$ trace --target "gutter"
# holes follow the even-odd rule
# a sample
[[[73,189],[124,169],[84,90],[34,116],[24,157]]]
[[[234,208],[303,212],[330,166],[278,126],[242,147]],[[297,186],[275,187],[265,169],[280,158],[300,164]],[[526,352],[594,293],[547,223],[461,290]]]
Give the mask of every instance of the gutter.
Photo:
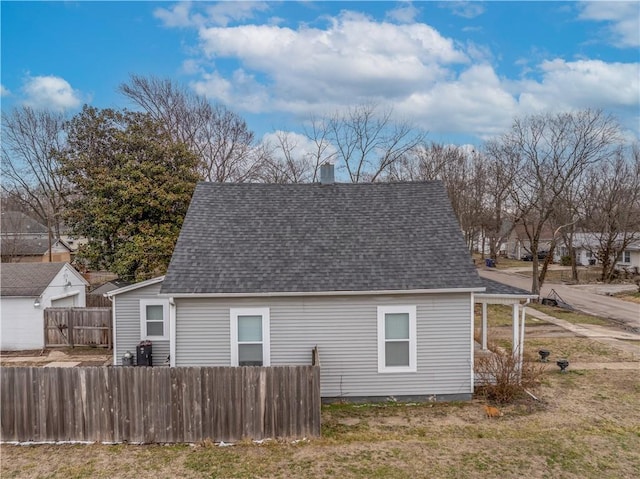
[[[238,298],[261,297],[323,296],[350,296],[393,295],[431,294],[452,293],[481,293],[485,291],[486,287],[478,287],[474,288],[453,288],[431,289],[393,290],[359,291],[330,291],[308,292],[258,292],[236,293],[177,293],[173,292],[161,293],[157,296],[165,298]]]

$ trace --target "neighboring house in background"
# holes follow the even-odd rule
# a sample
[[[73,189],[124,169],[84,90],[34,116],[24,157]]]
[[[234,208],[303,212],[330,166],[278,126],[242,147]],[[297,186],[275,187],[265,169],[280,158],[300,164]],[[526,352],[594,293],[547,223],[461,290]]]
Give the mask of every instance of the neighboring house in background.
[[[318,348],[321,371],[321,395],[325,398],[405,398],[470,399],[474,386],[474,295],[485,293],[483,302],[506,301],[519,311],[519,301],[528,299],[527,294],[505,299],[503,290],[492,296],[474,268],[442,182],[351,184],[333,184],[333,171],[324,165],[323,184],[227,184],[199,183],[194,194],[166,276],[106,293],[114,302],[114,364],[122,364],[122,355],[144,339],[152,340],[154,359],[158,348],[161,362],[168,353],[171,366],[310,365],[313,348]]]
[[[518,223],[512,230],[506,241],[504,246],[501,246],[500,250],[506,252],[506,256],[513,259],[521,259],[525,256],[531,254],[531,244],[526,232],[524,225]],[[547,251],[549,250],[553,237],[553,230],[546,228],[543,230],[538,243],[538,252]]]
[[[49,242],[47,238],[43,239],[11,238],[9,239],[3,239],[0,246],[2,253],[2,263],[36,263],[49,262]],[[51,262],[71,262],[74,252],[63,240],[53,240],[51,250]]]
[[[40,349],[44,347],[44,309],[50,307],[84,307],[86,303],[85,289],[88,283],[69,263],[5,263],[0,266],[0,350]]]
[[[636,241],[627,246],[627,248],[623,252],[621,258],[616,264],[616,268],[620,269],[624,269],[634,271],[637,275],[640,271],[640,241]]]
[[[598,234],[586,232],[579,232],[574,234],[573,241],[576,257],[576,264],[584,266],[600,264],[599,256],[601,247]],[[640,241],[633,241],[623,251],[619,260],[616,263],[616,269],[629,269],[638,268],[640,271]],[[560,243],[554,256],[554,260],[559,262],[563,256],[568,255],[568,248]],[[636,232],[636,237],[640,236]]]
[[[584,266],[595,265],[599,263],[597,256],[597,252],[599,251],[599,244],[597,236],[592,233],[576,232],[573,236],[572,240],[575,251],[576,259],[576,264]],[[569,250],[559,238],[554,255],[554,261],[560,262],[563,256],[568,256]]]
[[[2,212],[0,233],[1,262],[71,262],[81,241],[74,240],[72,237],[61,235],[61,238],[49,237],[49,232],[46,226],[20,212],[8,211]],[[51,255],[49,255],[49,247],[51,241]]]

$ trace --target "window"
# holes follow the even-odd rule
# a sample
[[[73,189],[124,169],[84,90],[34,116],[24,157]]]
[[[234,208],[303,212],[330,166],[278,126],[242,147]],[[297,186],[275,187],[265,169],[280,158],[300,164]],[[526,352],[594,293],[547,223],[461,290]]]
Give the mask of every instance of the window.
[[[378,306],[378,369],[379,373],[394,372],[413,372],[417,371],[416,362],[416,306]]]
[[[169,307],[168,300],[140,300],[140,307],[141,329],[141,339],[168,339],[169,335],[168,318],[168,311]]]
[[[230,310],[231,324],[231,366],[270,366],[270,327],[269,308],[233,308]]]
[[[631,263],[631,251],[624,251],[622,257],[622,262],[625,263]]]

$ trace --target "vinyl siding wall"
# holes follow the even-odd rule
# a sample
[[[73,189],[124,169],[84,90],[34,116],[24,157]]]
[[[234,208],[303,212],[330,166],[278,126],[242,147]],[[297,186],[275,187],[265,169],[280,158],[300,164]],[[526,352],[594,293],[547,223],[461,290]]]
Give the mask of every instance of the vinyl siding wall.
[[[471,295],[459,293],[387,296],[259,298],[245,299],[194,299],[176,298],[177,311],[176,332],[176,366],[224,366],[230,364],[230,308],[243,307],[270,307],[271,365],[311,364],[311,349],[318,345],[321,368],[321,393],[323,397],[367,397],[417,395],[468,394],[472,392],[471,377]],[[385,305],[417,305],[417,373],[378,373],[377,307]]]
[[[136,347],[141,341],[140,309],[140,299],[158,299],[161,283],[157,283],[114,296],[113,306],[115,313],[115,333],[114,364],[122,366],[122,358],[126,351],[130,351],[135,357]],[[170,351],[170,344],[168,340],[152,340],[152,360],[154,366],[169,365],[166,361]]]

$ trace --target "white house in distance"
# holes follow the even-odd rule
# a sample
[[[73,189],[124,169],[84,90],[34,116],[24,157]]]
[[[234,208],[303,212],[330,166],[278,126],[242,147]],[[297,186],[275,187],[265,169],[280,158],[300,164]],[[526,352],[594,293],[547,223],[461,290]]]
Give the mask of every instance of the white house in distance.
[[[86,288],[89,284],[69,263],[2,263],[0,271],[0,350],[17,350],[40,349],[44,347],[44,309],[50,307],[84,307],[86,303]]]

